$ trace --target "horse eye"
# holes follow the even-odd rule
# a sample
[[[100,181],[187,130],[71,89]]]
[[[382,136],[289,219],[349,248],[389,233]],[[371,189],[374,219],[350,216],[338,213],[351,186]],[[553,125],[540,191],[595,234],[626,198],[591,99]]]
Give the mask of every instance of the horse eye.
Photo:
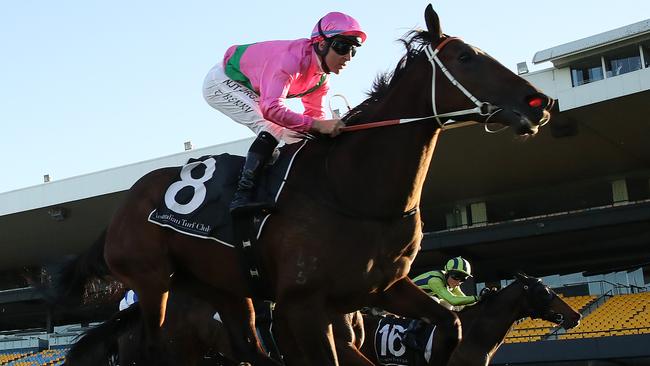
[[[471,60],[471,57],[469,53],[464,52],[459,56],[458,60],[463,63],[467,62]]]

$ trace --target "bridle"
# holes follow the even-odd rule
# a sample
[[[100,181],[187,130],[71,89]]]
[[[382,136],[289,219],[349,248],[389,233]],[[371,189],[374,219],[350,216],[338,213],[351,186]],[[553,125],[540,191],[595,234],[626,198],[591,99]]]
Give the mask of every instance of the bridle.
[[[560,313],[552,311],[550,307],[551,302],[557,297],[557,294],[550,290],[538,280],[532,285],[527,281],[524,283],[523,288],[527,295],[528,301],[531,307],[530,318],[538,318],[554,322],[560,326],[564,321],[564,316]],[[535,293],[542,290],[546,293],[541,297]]]
[[[488,102],[481,101],[465,88],[451,73],[445,66],[438,56],[440,52],[446,45],[455,40],[462,40],[456,37],[447,37],[434,48],[429,44],[423,49],[432,67],[432,81],[431,92],[433,115],[424,117],[399,119],[390,120],[343,127],[340,131],[347,132],[385,126],[415,122],[430,119],[435,119],[441,129],[449,128],[455,125],[468,123],[451,120],[444,122],[440,118],[472,115],[476,114],[485,117],[485,124],[496,114],[503,110],[503,109]],[[437,111],[436,94],[436,80],[437,68],[445,75],[452,85],[458,89],[474,103],[475,107],[473,108],[439,114]],[[486,129],[488,132],[492,132]]]
[[[443,117],[452,117],[476,114],[486,118],[484,122],[487,124],[488,120],[503,109],[488,102],[481,101],[465,88],[451,73],[445,66],[438,56],[439,52],[448,44],[452,41],[461,39],[455,37],[447,37],[434,48],[429,44],[423,49],[432,67],[432,101],[433,115],[425,118],[435,118],[441,128],[457,123],[456,121],[450,121],[443,123],[440,118]],[[464,95],[474,103],[476,107],[468,109],[445,113],[438,114],[437,110],[436,93],[436,65],[447,78],[451,84],[461,91]]]

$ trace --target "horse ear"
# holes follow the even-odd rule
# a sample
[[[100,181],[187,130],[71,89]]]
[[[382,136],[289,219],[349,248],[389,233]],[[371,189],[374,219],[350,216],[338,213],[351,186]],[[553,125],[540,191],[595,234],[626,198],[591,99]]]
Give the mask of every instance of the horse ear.
[[[432,5],[430,3],[425,10],[425,19],[428,31],[434,41],[440,38],[442,35],[441,27],[438,15],[433,9]]]

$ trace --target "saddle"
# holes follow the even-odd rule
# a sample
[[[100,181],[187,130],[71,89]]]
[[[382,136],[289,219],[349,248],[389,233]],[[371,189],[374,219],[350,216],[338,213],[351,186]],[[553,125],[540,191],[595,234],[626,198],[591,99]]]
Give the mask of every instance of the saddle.
[[[246,216],[232,217],[229,211],[229,205],[235,193],[239,176],[245,161],[244,157],[226,154],[204,156],[197,159],[191,159],[183,166],[178,168],[178,178],[170,184],[156,209],[151,212],[148,218],[149,222],[192,236],[216,241],[222,244],[238,250],[242,271],[255,298],[260,299],[269,299],[270,295],[263,274],[263,269],[255,252],[254,244],[261,234],[265,223],[270,213],[261,212]],[[308,140],[281,147],[278,159],[262,173],[256,189],[257,199],[275,203],[289,174],[294,159]]]
[[[190,160],[183,166],[178,168],[178,178],[170,184],[156,209],[151,212],[148,218],[149,222],[166,227],[187,235],[216,241],[230,247],[235,247],[237,239],[233,219],[229,212],[228,206],[233,197],[244,161],[244,157],[224,153],[219,155],[210,155]],[[260,178],[256,193],[258,199],[270,202],[276,202],[291,168],[291,163],[307,141],[281,146],[279,158],[271,165],[267,166]],[[262,231],[264,219],[268,214],[257,214],[253,221],[254,228],[258,238]]]

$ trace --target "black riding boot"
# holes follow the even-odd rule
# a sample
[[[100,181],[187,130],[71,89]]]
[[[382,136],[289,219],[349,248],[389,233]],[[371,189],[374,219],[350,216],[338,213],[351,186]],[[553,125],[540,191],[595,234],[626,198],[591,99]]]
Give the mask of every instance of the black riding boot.
[[[254,202],[255,188],[260,174],[273,152],[278,142],[269,132],[261,132],[251,146],[247,155],[238,184],[237,190],[232,201],[229,206],[230,211],[232,215],[249,213],[267,208],[271,208],[273,204],[269,202]]]

